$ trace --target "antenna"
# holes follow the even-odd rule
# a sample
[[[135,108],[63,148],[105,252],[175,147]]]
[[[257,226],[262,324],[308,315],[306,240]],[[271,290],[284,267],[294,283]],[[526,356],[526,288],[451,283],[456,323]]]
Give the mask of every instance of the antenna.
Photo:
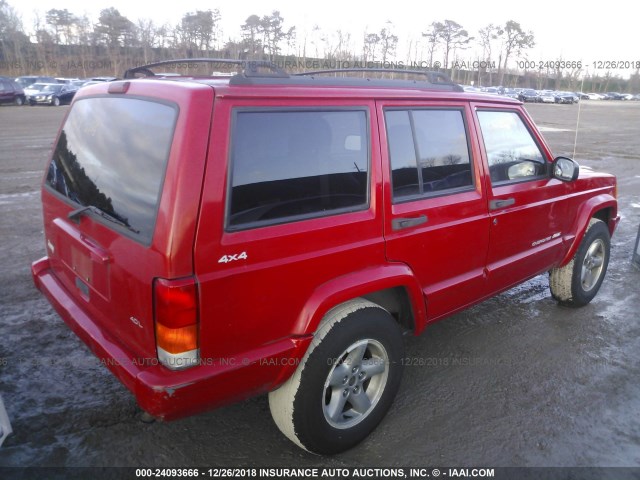
[[[579,98],[578,103],[578,110],[576,126],[574,141],[574,145],[572,158],[575,160],[576,150],[577,146],[577,142],[579,127],[581,108],[582,102],[582,98]],[[588,73],[588,68],[587,66],[587,71],[585,75],[583,76],[580,88],[580,93],[583,93],[584,85],[584,79],[585,77]]]

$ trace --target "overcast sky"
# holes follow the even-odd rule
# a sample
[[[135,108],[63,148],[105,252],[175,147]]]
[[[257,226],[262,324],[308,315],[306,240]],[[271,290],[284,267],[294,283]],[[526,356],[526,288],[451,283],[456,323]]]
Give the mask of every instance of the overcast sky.
[[[591,8],[585,4],[574,6],[569,2],[542,0],[523,2],[515,0],[461,1],[430,1],[328,0],[313,2],[286,0],[248,0],[217,2],[209,0],[183,0],[176,2],[155,2],[152,8],[146,3],[122,0],[58,0],[54,2],[41,0],[7,0],[22,16],[25,28],[30,29],[33,23],[33,11],[45,12],[51,8],[66,9],[76,14],[86,14],[95,21],[102,8],[114,7],[131,20],[148,17],[158,24],[168,23],[176,24],[186,12],[219,8],[221,13],[224,38],[239,38],[240,27],[250,14],[265,15],[279,9],[287,27],[295,26],[299,45],[317,24],[324,33],[341,29],[348,32],[359,47],[364,30],[378,33],[388,19],[392,21],[399,39],[397,60],[406,60],[406,51],[410,38],[419,38],[432,21],[454,20],[468,30],[470,35],[477,36],[477,30],[490,23],[503,24],[508,20],[516,20],[526,30],[533,30],[537,46],[528,53],[528,59],[534,61],[556,60],[583,61],[591,73],[598,73],[593,66],[594,61],[640,61],[640,50],[635,41],[628,41],[640,24],[636,16],[626,7],[610,9],[605,6]],[[633,70],[620,71],[626,78]]]

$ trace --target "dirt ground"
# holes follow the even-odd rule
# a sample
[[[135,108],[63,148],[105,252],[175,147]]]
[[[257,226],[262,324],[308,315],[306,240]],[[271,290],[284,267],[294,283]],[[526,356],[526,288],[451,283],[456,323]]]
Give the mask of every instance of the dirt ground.
[[[361,445],[343,454],[326,458],[307,454],[284,438],[271,420],[266,396],[172,423],[143,424],[132,396],[70,331],[30,282],[30,263],[45,254],[38,189],[47,157],[66,107],[0,107],[0,357],[0,391],[15,430],[0,449],[0,466],[130,466],[135,467],[218,466],[346,467],[373,466],[640,466],[640,273],[630,263],[640,216],[640,102],[609,102],[583,101],[581,105],[526,105],[556,155],[572,156],[583,165],[618,175],[621,223],[612,241],[612,258],[602,290],[591,304],[579,310],[559,308],[549,295],[547,276],[542,276],[429,328],[422,336],[406,338],[406,355],[416,365],[405,368],[402,386],[392,409],[377,430]],[[575,156],[574,143],[578,112],[580,117]]]

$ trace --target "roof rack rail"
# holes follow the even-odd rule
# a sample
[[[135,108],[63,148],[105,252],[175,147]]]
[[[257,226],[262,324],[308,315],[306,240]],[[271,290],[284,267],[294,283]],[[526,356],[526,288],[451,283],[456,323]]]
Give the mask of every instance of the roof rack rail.
[[[289,74],[270,61],[252,60],[239,60],[211,58],[189,58],[185,59],[178,59],[161,61],[135,67],[126,70],[123,76],[124,79],[131,79],[136,78],[136,74],[141,74],[145,77],[151,77],[156,76],[150,68],[166,65],[190,63],[202,63],[225,64],[236,65],[242,67],[240,75],[249,78],[257,77],[282,78],[289,78]]]
[[[462,87],[451,80],[446,74],[439,72],[401,69],[369,68],[349,68],[330,70],[319,70],[290,74],[272,62],[260,60],[245,60],[210,58],[187,58],[161,61],[131,68],[125,71],[123,79],[133,79],[140,75],[144,77],[152,77],[156,76],[150,68],[166,65],[172,65],[188,63],[203,63],[237,65],[239,72],[229,78],[229,85],[291,85],[353,87],[407,88],[452,91],[463,91]],[[414,75],[425,77],[425,81],[414,79],[410,80],[394,79],[343,77],[328,77],[323,75],[334,73],[396,73]]]
[[[429,71],[398,69],[376,68],[352,68],[317,70],[291,74],[294,76],[309,76],[325,74],[338,73],[398,73],[425,76],[429,84],[442,84],[457,85],[451,80],[449,76],[441,72]]]

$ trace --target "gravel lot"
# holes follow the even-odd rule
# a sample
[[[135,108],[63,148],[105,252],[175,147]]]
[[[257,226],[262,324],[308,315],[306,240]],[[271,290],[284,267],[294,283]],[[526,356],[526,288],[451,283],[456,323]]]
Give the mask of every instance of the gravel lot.
[[[638,322],[640,272],[629,263],[640,219],[640,102],[609,102],[583,101],[581,105],[526,105],[556,154],[573,156],[577,113],[581,113],[575,158],[581,164],[618,175],[621,223],[612,243],[612,260],[601,292],[590,305],[578,310],[559,308],[550,296],[544,275],[427,329],[424,335],[406,339],[406,354],[414,365],[406,367],[400,393],[386,419],[367,441],[346,453],[330,458],[309,455],[284,439],[271,420],[266,396],[172,423],[143,424],[132,396],[70,331],[30,282],[30,263],[45,254],[38,188],[50,148],[67,107],[0,107],[0,309],[0,391],[15,430],[0,449],[0,466],[237,466],[330,467],[442,465],[459,466],[640,466],[640,326]]]

